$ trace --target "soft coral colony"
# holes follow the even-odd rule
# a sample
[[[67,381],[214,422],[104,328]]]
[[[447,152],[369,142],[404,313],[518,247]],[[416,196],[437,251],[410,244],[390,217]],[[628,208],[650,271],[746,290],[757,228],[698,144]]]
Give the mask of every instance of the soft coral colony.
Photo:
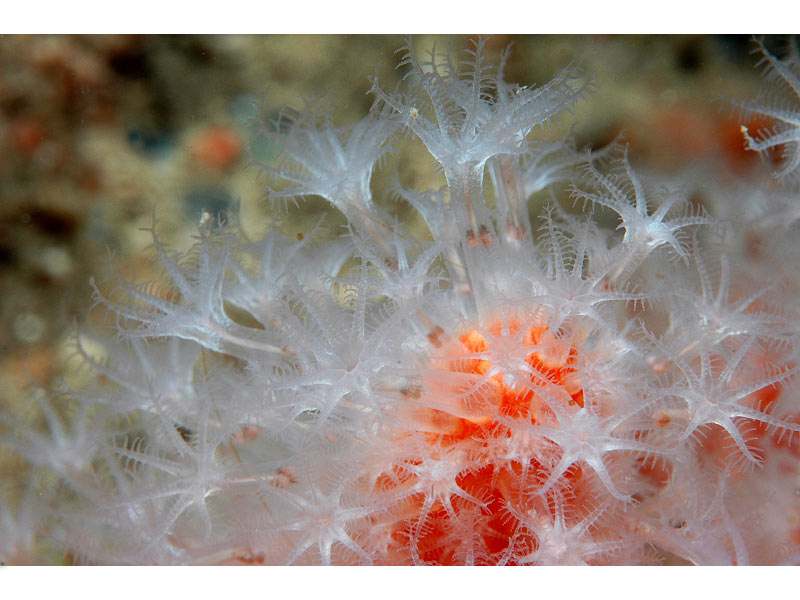
[[[798,147],[798,108],[761,99],[740,107],[775,120],[775,130],[747,133],[742,141],[759,152],[780,145],[786,154],[776,177],[710,194],[705,207],[689,201],[681,190],[656,186],[632,169],[624,146],[578,153],[567,139],[539,135],[594,90],[589,77],[571,66],[543,87],[508,84],[503,75],[507,52],[496,66],[487,61],[484,41],[476,41],[461,61],[453,53],[417,55],[410,44],[401,51],[405,78],[392,94],[373,81],[374,107],[363,120],[342,129],[323,111],[286,112],[262,130],[284,150],[280,164],[260,164],[275,204],[317,194],[341,210],[347,229],[333,242],[288,238],[274,231],[258,242],[204,219],[193,251],[178,256],[153,232],[154,252],[169,289],[117,280],[114,293],[97,292],[96,299],[115,315],[118,338],[100,359],[77,347],[98,377],[90,389],[39,399],[49,431],[44,434],[4,416],[3,442],[36,468],[20,507],[2,505],[0,552],[8,562],[25,561],[41,542],[70,553],[72,560],[96,563],[305,564],[634,564],[681,560],[697,564],[794,564],[800,561],[800,396],[796,381],[800,242],[795,181]],[[393,184],[388,193],[414,207],[430,234],[416,237],[372,197],[371,175],[404,132],[423,142],[447,184],[424,193]],[[562,210],[557,203],[529,215],[529,197],[567,181],[579,211]],[[794,50],[782,61],[761,48],[771,78],[800,90],[800,63]],[[599,210],[616,217],[617,232],[596,223]],[[36,490],[55,475],[59,483],[43,495]]]

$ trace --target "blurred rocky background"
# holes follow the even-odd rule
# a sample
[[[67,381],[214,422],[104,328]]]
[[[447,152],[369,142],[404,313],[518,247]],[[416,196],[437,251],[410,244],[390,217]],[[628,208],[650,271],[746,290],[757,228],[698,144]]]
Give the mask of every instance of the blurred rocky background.
[[[249,123],[253,115],[276,116],[283,106],[301,106],[305,102],[328,102],[338,123],[361,118],[371,106],[368,76],[377,73],[384,89],[393,89],[403,72],[394,69],[403,39],[397,36],[91,36],[0,36],[0,411],[22,401],[31,383],[48,386],[56,381],[69,354],[69,334],[86,321],[90,302],[90,277],[107,275],[109,259],[125,278],[143,280],[153,277],[146,252],[154,213],[162,236],[180,250],[188,247],[202,210],[240,224],[249,235],[257,236],[274,220],[255,170],[246,168],[249,152],[264,161],[278,153]],[[506,45],[514,44],[505,79],[526,84],[546,82],[570,61],[579,61],[594,77],[600,90],[561,126],[573,129],[581,146],[599,147],[623,132],[636,168],[670,175],[698,165],[736,176],[744,173],[759,161],[743,151],[738,119],[719,97],[751,98],[761,81],[749,38],[736,36],[494,36],[488,42],[493,61]],[[401,138],[395,166],[404,184],[424,189],[429,179]],[[415,36],[414,47],[464,48],[470,36]],[[312,199],[283,225],[300,233],[317,219],[303,218],[326,208]],[[0,477],[9,469],[0,458]]]

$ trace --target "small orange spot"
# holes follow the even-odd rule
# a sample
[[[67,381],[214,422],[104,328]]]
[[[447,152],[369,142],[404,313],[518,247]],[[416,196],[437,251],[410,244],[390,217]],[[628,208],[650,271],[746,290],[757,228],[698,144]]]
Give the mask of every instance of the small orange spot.
[[[263,552],[254,553],[251,549],[246,549],[241,548],[233,550],[233,559],[243,564],[250,565],[264,565],[266,557]]]
[[[749,256],[756,260],[763,258],[765,244],[763,238],[755,232],[749,232],[746,236],[746,242],[745,247]]]
[[[240,444],[248,440],[254,440],[261,434],[262,428],[257,426],[253,426],[247,425],[248,426],[243,426],[240,432],[232,436],[233,441]]]
[[[440,326],[436,326],[427,336],[430,342],[434,347],[438,348],[442,347],[442,343],[441,336],[444,335],[444,330]]]
[[[210,128],[198,136],[193,145],[192,155],[204,166],[219,170],[224,170],[235,165],[241,156],[241,142],[238,135],[232,128],[220,126]]]
[[[11,127],[11,137],[17,149],[21,151],[24,155],[29,156],[43,143],[46,138],[43,128],[38,124],[32,121],[22,120],[14,123]]]
[[[795,544],[800,544],[800,528],[795,528],[791,531],[790,536],[790,540]]]
[[[639,468],[639,473],[657,487],[661,488],[667,485],[672,473],[672,467],[664,461],[660,461],[649,459],[640,458],[636,461],[641,465]]]
[[[287,467],[282,467],[277,470],[273,483],[274,486],[282,489],[287,487],[289,485],[298,483],[295,470],[292,466],[285,466]]]

